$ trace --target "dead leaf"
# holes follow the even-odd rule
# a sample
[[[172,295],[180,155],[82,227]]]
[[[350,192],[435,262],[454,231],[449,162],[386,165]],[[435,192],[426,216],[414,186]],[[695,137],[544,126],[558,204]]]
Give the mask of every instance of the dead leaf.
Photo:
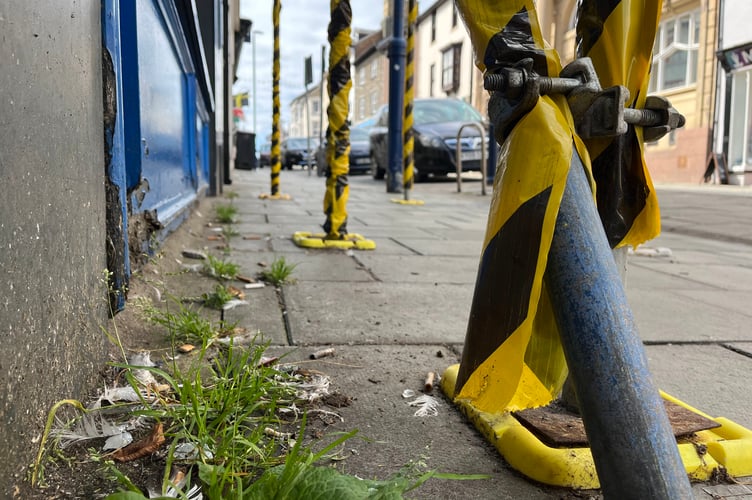
[[[150,434],[146,437],[142,439],[116,451],[112,455],[113,459],[119,462],[126,462],[135,460],[152,454],[158,450],[165,442],[165,438],[163,432],[163,427],[161,423],[157,423]]]
[[[239,281],[247,283],[255,283],[256,281],[255,279],[248,277],[240,275],[236,275],[236,279]]]
[[[244,241],[245,240],[258,240],[262,239],[262,236],[258,235],[247,235],[243,236]]]
[[[228,285],[227,290],[232,296],[242,300],[243,299],[245,298],[245,295],[243,291],[233,286],[229,286]]]
[[[207,240],[212,241],[221,241],[225,238],[221,235],[209,235],[207,238]]]
[[[188,353],[194,350],[195,346],[191,344],[185,344],[178,347],[178,351],[181,353]]]

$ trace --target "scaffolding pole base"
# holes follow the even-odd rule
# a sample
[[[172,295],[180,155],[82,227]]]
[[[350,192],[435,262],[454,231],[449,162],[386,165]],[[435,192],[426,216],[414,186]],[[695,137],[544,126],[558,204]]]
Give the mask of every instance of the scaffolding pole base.
[[[295,232],[293,235],[293,241],[297,246],[307,248],[324,248],[347,249],[372,250],[376,248],[375,242],[364,238],[361,234],[351,233],[344,235],[343,239],[328,239],[326,233]]]
[[[598,489],[600,485],[590,448],[586,446],[570,447],[549,447],[534,434],[520,423],[510,412],[494,413],[483,412],[474,407],[471,402],[455,399],[454,402],[484,436],[492,443],[507,462],[515,469],[529,478],[545,484],[576,489]],[[685,469],[691,481],[706,481],[725,474],[734,477],[752,476],[752,431],[724,417],[711,417],[679,400],[661,392],[663,398],[720,425],[715,428],[696,432],[688,436],[677,438],[678,449]],[[453,398],[459,365],[452,365],[445,371],[441,380],[442,390],[449,398]]]
[[[266,193],[263,193],[259,195],[260,200],[261,199],[278,200],[292,200],[292,197],[288,194],[274,194],[274,195]]]
[[[407,200],[403,199],[393,198],[390,201],[397,204],[406,205],[421,206],[425,204],[426,203],[422,200],[411,199]]]

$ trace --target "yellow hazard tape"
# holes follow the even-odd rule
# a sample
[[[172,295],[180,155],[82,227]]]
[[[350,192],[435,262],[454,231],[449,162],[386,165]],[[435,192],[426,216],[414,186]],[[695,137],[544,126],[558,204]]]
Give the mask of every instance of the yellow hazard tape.
[[[354,233],[350,233],[342,235],[342,239],[328,239],[326,233],[295,232],[293,235],[293,240],[296,245],[300,247],[311,248],[327,248],[346,249],[373,250],[377,247],[374,241],[366,239],[362,235]]]
[[[508,412],[484,412],[469,402],[457,400],[459,407],[485,437],[492,443],[511,466],[526,476],[542,483],[556,486],[583,489],[594,489],[600,486],[591,452],[588,447],[570,447],[552,448],[543,443]],[[736,423],[723,417],[713,418],[662,392],[662,397],[722,425],[718,428],[696,432],[692,440],[678,439],[678,449],[687,474],[692,480],[701,481],[708,480],[723,469],[733,476],[740,477],[752,475],[752,432]],[[459,365],[452,365],[444,372],[441,382],[442,391],[451,398],[454,393]]]
[[[331,240],[338,240],[347,233],[347,203],[349,196],[349,184],[348,177],[349,169],[350,137],[348,116],[349,112],[349,93],[352,86],[350,71],[350,57],[352,12],[349,0],[330,0],[331,18],[328,30],[328,37],[330,44],[328,90],[330,100],[327,112],[329,131],[326,155],[329,171],[327,176],[323,207],[326,217],[324,228]]]

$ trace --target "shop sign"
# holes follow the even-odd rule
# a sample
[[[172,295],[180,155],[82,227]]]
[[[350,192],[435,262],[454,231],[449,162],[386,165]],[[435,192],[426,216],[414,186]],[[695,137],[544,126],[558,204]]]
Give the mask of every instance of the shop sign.
[[[748,44],[743,46],[732,48],[718,53],[721,62],[727,72],[750,66],[752,66],[752,44]]]

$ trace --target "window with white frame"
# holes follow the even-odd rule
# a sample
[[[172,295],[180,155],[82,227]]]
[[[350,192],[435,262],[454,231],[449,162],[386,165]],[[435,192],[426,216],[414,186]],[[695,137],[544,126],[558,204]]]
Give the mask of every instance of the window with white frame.
[[[442,84],[442,90],[448,93],[453,93],[457,91],[459,87],[460,71],[459,72],[460,66],[461,44],[455,44],[446,49],[442,53],[442,76],[441,80]]]
[[[312,112],[313,113],[319,113],[319,101],[318,99],[314,99],[311,104]]]
[[[653,50],[653,60],[649,92],[658,92],[687,86],[696,83],[697,75],[700,29],[700,10],[692,12],[661,22],[659,26]]]
[[[436,14],[436,10],[431,11],[431,42],[432,42],[436,40],[436,22],[437,18]]]
[[[732,78],[731,103],[731,111],[729,131],[729,141],[728,160],[729,168],[734,172],[749,170],[752,165],[752,74],[752,70],[747,69],[734,74]]]
[[[365,97],[360,97],[358,100],[358,113],[359,119],[364,119],[366,116],[366,104]]]
[[[366,68],[362,67],[358,69],[358,81],[359,85],[363,85],[364,84],[366,79],[366,74],[365,69]]]
[[[370,114],[374,114],[377,110],[378,102],[378,92],[375,91],[371,93],[370,98]]]
[[[371,63],[370,68],[370,75],[371,79],[375,79],[378,75],[378,59],[374,59]]]

